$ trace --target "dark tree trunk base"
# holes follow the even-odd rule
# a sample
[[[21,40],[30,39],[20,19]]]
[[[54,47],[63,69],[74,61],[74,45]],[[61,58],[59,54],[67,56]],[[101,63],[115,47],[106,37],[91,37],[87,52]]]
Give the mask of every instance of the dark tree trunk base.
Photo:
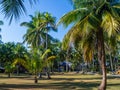
[[[38,80],[36,76],[35,75],[35,79],[34,83],[38,83]]]

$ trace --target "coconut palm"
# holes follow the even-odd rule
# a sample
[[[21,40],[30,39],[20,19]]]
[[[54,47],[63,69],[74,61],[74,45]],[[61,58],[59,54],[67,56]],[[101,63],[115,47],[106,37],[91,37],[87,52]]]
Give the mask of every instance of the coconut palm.
[[[48,44],[48,42],[51,42],[47,39],[50,38],[48,36],[48,32],[50,32],[52,30],[56,32],[57,30],[55,22],[56,18],[51,15],[50,13],[46,12],[42,13],[44,14],[44,18],[45,22],[44,20],[45,25],[45,29],[44,27],[46,34],[46,46],[45,44],[47,50]],[[56,39],[53,40],[56,41]]]
[[[43,46],[47,51],[48,45],[49,45],[53,42],[57,40],[55,39],[48,33],[50,30],[57,31],[55,23],[55,17],[53,17],[50,13],[46,12],[42,13],[38,12],[35,14],[35,16],[30,15],[30,17],[33,19],[29,22],[25,22],[21,23],[21,26],[25,26],[28,27],[27,33],[24,35],[24,42],[27,42],[27,44],[31,45],[32,48],[40,48],[38,47]],[[48,79],[49,77],[49,72],[47,73],[48,75]],[[47,59],[47,56],[46,57]]]
[[[91,61],[93,57],[95,51],[97,50],[98,55],[98,59],[100,63],[100,65],[102,69],[103,78],[101,83],[99,87],[99,90],[105,90],[106,88],[106,72],[105,55],[104,36],[107,35],[110,39],[110,37],[115,36],[118,34],[120,34],[120,29],[119,24],[120,26],[120,20],[119,6],[118,2],[112,2],[115,0],[76,0],[78,1],[74,0],[72,2],[74,6],[74,10],[66,14],[60,19],[59,23],[63,23],[63,25],[67,26],[72,23],[74,23],[73,26],[69,31],[65,37],[64,39],[65,43],[63,44],[68,46],[66,47],[67,49],[71,42],[72,43],[76,46],[80,46],[82,47],[84,59],[87,61]]]
[[[37,83],[38,82],[37,77],[38,73],[41,72],[42,72],[43,68],[47,67],[45,66],[49,64],[49,60],[50,61],[56,58],[55,56],[48,56],[46,59],[46,55],[51,52],[50,49],[48,49],[43,53],[37,49],[33,49],[35,50],[32,50],[32,54],[30,58],[29,56],[29,60],[31,60],[31,63],[28,64],[32,64],[27,66],[31,66],[29,67],[33,66],[32,67],[33,70],[32,70],[35,75],[35,83]],[[50,76],[49,77],[50,79]]]
[[[0,1],[1,9],[2,12],[5,16],[5,18],[10,19],[10,24],[13,19],[14,17],[15,20],[19,19],[21,15],[26,13],[25,2],[24,0],[2,0]],[[28,2],[32,5],[38,1],[39,0],[29,0],[26,2]]]
[[[16,63],[17,70],[17,74],[19,74],[20,65],[21,66],[25,67],[24,66],[24,63],[26,59],[25,55],[28,54],[27,50],[22,44],[18,43],[17,43],[13,49],[14,55],[14,62],[16,62],[15,65]],[[23,61],[23,62],[22,63],[22,61]],[[18,63],[17,64],[17,62],[18,62]]]
[[[46,46],[45,42],[47,42],[48,40],[49,44],[51,41],[55,41],[57,39],[55,39],[49,34],[45,32],[48,31],[52,29],[52,30],[56,30],[55,27],[55,22],[53,18],[52,19],[52,15],[49,19],[49,15],[47,16],[46,14],[48,13],[43,13],[37,12],[35,15],[35,16],[30,15],[30,16],[32,20],[29,22],[25,22],[21,23],[21,26],[26,26],[28,28],[26,33],[23,38],[24,38],[24,42],[28,42],[26,43],[30,45],[34,48],[37,48],[41,45]],[[47,41],[46,40],[46,35],[47,37]]]

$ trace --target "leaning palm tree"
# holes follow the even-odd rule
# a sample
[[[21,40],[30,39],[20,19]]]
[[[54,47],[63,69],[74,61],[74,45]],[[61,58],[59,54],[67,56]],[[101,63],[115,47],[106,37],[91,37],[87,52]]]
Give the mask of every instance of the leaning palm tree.
[[[99,87],[99,90],[105,90],[106,88],[106,68],[105,64],[106,60],[105,59],[105,55],[104,36],[106,36],[106,34],[109,38],[118,34],[120,34],[120,26],[119,28],[120,22],[120,13],[116,11],[120,10],[119,9],[119,5],[118,2],[112,2],[115,0],[72,0],[72,2],[74,6],[74,10],[66,14],[60,19],[59,23],[63,23],[63,25],[67,26],[72,23],[74,23],[73,26],[67,34],[64,39],[64,45],[68,45],[66,47],[67,49],[72,42],[75,46],[82,47],[83,55],[85,60],[90,61],[92,60],[93,56],[95,51],[97,51],[98,57],[102,71],[103,77],[102,81]]]
[[[24,0],[1,0],[0,2],[1,8],[0,8],[5,17],[5,18],[10,19],[10,24],[11,22],[13,19],[13,17],[16,21],[17,20],[19,19],[21,15],[26,13],[25,2]],[[32,5],[38,1],[39,0],[29,0],[26,2],[28,2]]]

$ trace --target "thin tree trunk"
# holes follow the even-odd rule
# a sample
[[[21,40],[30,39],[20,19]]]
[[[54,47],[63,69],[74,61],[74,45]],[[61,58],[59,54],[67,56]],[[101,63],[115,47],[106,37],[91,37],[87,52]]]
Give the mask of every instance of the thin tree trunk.
[[[67,64],[69,56],[69,47],[67,50],[66,62],[66,72],[68,72],[68,65]]]
[[[113,63],[111,53],[108,55],[110,56],[110,60],[111,70],[113,73]]]
[[[35,73],[34,82],[34,83],[38,83],[37,74],[38,73]]]
[[[67,61],[68,61],[66,57],[66,72],[68,72],[68,70]]]
[[[48,79],[51,79],[50,75],[49,66],[47,66],[46,70],[46,74]]]
[[[8,72],[8,78],[12,77],[11,76],[10,72],[9,74]]]
[[[98,44],[97,42],[98,46],[98,60],[100,61],[100,65],[102,69],[102,80],[100,85],[98,89],[99,90],[106,90],[107,79],[106,74],[106,66],[105,55],[104,42],[104,38],[102,29],[99,29],[99,31],[97,33]]]
[[[47,67],[46,73],[48,77],[48,79],[51,79],[50,75],[49,66],[47,64],[46,69]],[[48,34],[47,36],[48,32],[47,30],[46,33],[46,51],[48,47],[48,39],[47,41],[48,38]],[[46,57],[47,59],[47,54]],[[47,26],[48,26],[48,25],[47,24]]]
[[[48,78],[49,79],[51,79],[50,74],[50,72],[47,72]]]
[[[42,78],[42,72],[39,73],[39,78]]]
[[[17,75],[19,75],[19,65],[17,65]]]

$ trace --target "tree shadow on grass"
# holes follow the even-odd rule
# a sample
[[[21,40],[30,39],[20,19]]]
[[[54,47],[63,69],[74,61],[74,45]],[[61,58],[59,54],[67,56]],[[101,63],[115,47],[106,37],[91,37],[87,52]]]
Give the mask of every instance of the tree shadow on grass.
[[[1,90],[18,89],[31,89],[29,90],[39,89],[43,90],[44,89],[50,89],[65,90],[76,90],[74,89],[87,90],[89,87],[89,90],[92,90],[92,88],[98,86],[98,84],[96,83],[90,83],[78,82],[76,83],[72,82],[74,83],[70,82],[62,82],[60,83],[56,83],[42,84],[41,83],[32,85],[22,84],[16,85],[18,84],[1,84],[0,87]]]
[[[85,77],[87,78],[83,77],[85,78],[82,77],[78,78],[74,77],[76,78],[71,78],[63,77],[62,79],[62,75],[61,77],[57,78],[59,77],[54,77],[50,80],[56,81],[60,81],[65,80],[69,81],[76,80],[100,80],[101,81],[102,80],[102,76],[100,77],[93,77],[95,76],[91,77]],[[110,80],[111,79],[116,79],[116,77],[109,76],[106,78]],[[46,78],[41,78],[38,80],[49,80]]]
[[[37,84],[32,83],[34,84],[26,84],[28,83],[22,84],[6,84],[4,83],[0,84],[0,90],[8,90],[12,89],[10,90],[17,89],[21,89],[19,90],[26,89],[33,90],[35,89],[40,90],[38,89],[42,90],[46,89],[51,90],[74,90],[78,89],[76,90],[86,90],[90,89],[88,90],[93,90],[93,88],[97,88],[95,89],[97,90],[98,87],[100,83],[101,79],[101,77],[94,77],[94,75],[91,79],[91,77],[81,78],[83,77],[79,78],[67,78],[66,76],[66,78],[61,76],[60,78],[54,77],[53,78],[49,80],[46,78],[39,79],[40,82]],[[33,78],[26,76],[28,77],[11,77],[14,78],[21,79],[32,80],[35,78],[31,77]],[[107,85],[109,87],[107,88],[114,86],[114,87],[118,87],[120,84],[120,83],[116,83],[112,84],[111,83]],[[97,80],[93,82],[92,81],[86,82],[83,80]],[[42,80],[45,80],[49,83],[43,83]],[[108,77],[108,79],[114,79],[114,77]],[[74,82],[74,80],[79,80],[76,82]],[[0,77],[3,78],[5,79],[5,77]]]
[[[42,90],[47,89],[52,90],[52,89],[56,90],[54,89],[59,90],[77,90],[75,89],[80,90],[89,90],[87,89],[92,90],[94,89],[92,88],[96,88],[96,90],[99,85],[99,83],[97,82],[86,82],[82,81],[80,82],[63,82],[49,83],[43,84],[45,83],[31,84],[3,84],[5,83],[1,84],[0,85],[0,90],[4,90],[15,89],[22,89],[20,90],[24,89],[28,89],[32,90],[37,89],[37,90],[41,89]],[[116,83],[117,84],[110,84],[106,85],[111,87],[113,86],[116,87],[120,85],[120,84]]]

